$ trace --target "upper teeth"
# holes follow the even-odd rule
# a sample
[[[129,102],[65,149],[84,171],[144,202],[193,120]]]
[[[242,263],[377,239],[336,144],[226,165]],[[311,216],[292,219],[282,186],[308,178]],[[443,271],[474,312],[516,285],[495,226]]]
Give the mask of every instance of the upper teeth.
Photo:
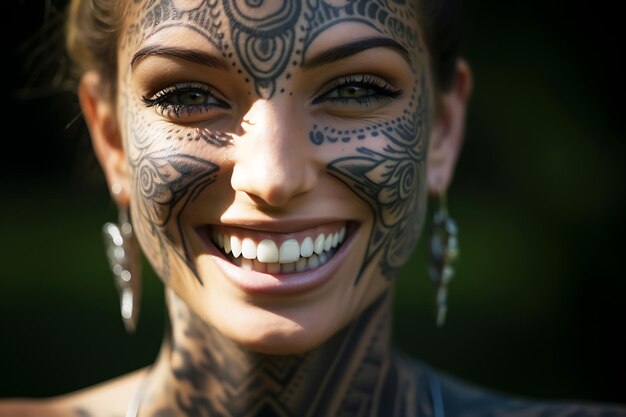
[[[245,259],[254,260],[264,263],[274,263],[287,264],[297,262],[302,258],[308,258],[314,255],[321,255],[334,249],[345,240],[346,230],[344,225],[337,231],[333,233],[320,233],[314,238],[311,236],[304,237],[300,242],[296,239],[292,238],[284,241],[278,245],[274,240],[266,238],[258,242],[249,237],[244,238],[226,233],[213,232],[213,241],[227,254],[232,254],[233,258],[238,258],[241,254]]]

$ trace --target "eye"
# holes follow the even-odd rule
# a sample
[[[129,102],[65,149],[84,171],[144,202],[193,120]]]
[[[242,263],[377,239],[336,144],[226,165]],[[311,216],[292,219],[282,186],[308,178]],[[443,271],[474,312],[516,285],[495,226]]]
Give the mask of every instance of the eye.
[[[212,97],[207,93],[201,91],[192,90],[188,91],[181,91],[171,95],[169,98],[172,104],[181,105],[187,105],[191,106],[198,105],[206,105],[211,104]]]
[[[230,105],[223,99],[218,91],[204,83],[192,82],[174,84],[159,91],[151,97],[141,97],[147,107],[154,107],[162,114],[166,117],[174,119],[181,119],[201,115],[205,115],[225,109],[231,109]]]
[[[376,90],[372,88],[368,88],[355,84],[350,84],[335,89],[326,95],[326,98],[361,98],[371,96],[376,94]]]
[[[366,106],[371,104],[390,101],[397,98],[402,94],[402,90],[394,88],[387,82],[379,77],[367,74],[360,75],[352,75],[335,80],[330,83],[322,89],[323,93],[313,100],[313,104],[325,103],[352,105],[356,104]]]

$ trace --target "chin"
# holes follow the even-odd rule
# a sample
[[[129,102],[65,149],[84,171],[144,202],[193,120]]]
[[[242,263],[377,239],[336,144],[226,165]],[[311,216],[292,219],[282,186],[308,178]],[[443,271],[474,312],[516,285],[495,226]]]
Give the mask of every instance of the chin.
[[[278,315],[265,311],[255,313],[254,320],[238,320],[221,321],[215,325],[225,336],[245,349],[259,353],[277,355],[300,354],[310,351],[321,345],[333,334],[332,330],[320,323],[302,324],[286,317]]]
[[[182,297],[205,322],[216,329],[228,339],[248,350],[266,354],[300,354],[317,348],[348,324],[371,300],[372,280],[386,285],[386,281],[373,279],[370,269],[358,287],[354,283],[361,268],[371,225],[363,222],[328,220],[314,226],[287,223],[293,230],[280,233],[222,226],[196,227],[191,240],[195,255],[195,266],[202,284],[189,275],[178,283],[187,283]],[[314,267],[300,271],[280,272],[244,268],[241,263],[242,252],[237,251],[237,257],[233,258],[232,245],[226,248],[224,242],[234,241],[241,234],[256,242],[272,238],[277,248],[289,238],[303,243],[307,236],[316,238],[309,241],[317,241],[320,234],[327,239],[320,251],[325,260]],[[226,232],[232,234],[231,239],[224,239]]]

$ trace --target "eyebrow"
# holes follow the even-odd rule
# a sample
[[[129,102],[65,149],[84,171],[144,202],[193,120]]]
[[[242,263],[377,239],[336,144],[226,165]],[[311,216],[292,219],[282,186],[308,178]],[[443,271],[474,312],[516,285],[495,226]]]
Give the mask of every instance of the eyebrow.
[[[329,64],[346,58],[354,55],[368,49],[380,47],[386,47],[396,50],[410,65],[409,51],[399,43],[392,39],[384,37],[373,37],[352,42],[329,49],[303,62],[302,67],[309,68]]]
[[[136,66],[138,62],[149,56],[163,56],[183,59],[195,63],[201,64],[220,69],[227,69],[228,65],[220,58],[216,56],[201,50],[158,46],[150,46],[143,48],[134,54],[130,63],[132,70]]]

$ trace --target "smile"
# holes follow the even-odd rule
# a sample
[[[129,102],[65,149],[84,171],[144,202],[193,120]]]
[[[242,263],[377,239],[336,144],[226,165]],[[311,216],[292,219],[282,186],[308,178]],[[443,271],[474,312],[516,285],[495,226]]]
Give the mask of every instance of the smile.
[[[337,272],[349,250],[358,226],[356,222],[334,221],[295,232],[280,233],[221,225],[206,225],[199,230],[200,234],[213,258],[231,281],[245,292],[271,295],[290,294],[311,290],[330,280]]]
[[[251,233],[251,231],[222,229],[218,230],[212,230],[211,238],[213,242],[232,263],[246,270],[275,274],[282,274],[305,271],[315,269],[329,261],[344,241],[346,236],[346,226],[344,222],[298,233],[287,236],[275,236],[259,233]]]

